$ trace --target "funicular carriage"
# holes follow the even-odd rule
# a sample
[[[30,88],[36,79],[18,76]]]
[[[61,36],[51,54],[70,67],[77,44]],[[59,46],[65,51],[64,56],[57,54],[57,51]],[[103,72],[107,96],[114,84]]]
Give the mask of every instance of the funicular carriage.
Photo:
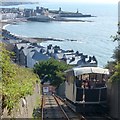
[[[91,113],[98,112],[98,113],[105,112],[106,108],[107,96],[107,88],[106,83],[107,77],[109,73],[108,69],[104,69],[99,67],[83,67],[77,68],[78,67],[65,71],[66,73],[66,84],[65,93],[67,102],[72,108],[73,109],[77,112],[87,113]]]

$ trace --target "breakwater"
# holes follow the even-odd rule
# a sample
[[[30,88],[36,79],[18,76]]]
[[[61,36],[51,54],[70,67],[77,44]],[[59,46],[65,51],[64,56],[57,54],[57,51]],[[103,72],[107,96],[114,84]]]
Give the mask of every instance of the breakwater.
[[[70,18],[69,19],[58,16],[52,17],[52,18],[47,16],[41,15],[37,16],[35,16],[29,17],[26,19],[29,21],[42,22],[49,22],[54,21],[67,22],[94,22],[90,20],[82,20],[75,18],[74,19]]]

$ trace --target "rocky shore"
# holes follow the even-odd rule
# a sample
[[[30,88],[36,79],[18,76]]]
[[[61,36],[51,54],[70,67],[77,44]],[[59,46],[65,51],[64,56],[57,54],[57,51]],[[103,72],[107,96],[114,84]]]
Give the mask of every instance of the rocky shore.
[[[60,41],[58,42],[67,41],[76,41],[78,40],[68,39],[54,38],[48,38],[50,37],[46,38],[41,38],[37,37],[33,38],[21,36],[11,34],[10,32],[4,29],[2,29],[3,34],[4,38],[4,40],[10,40],[12,35],[14,41],[15,40],[23,40],[21,41],[25,42],[38,43],[46,41]],[[5,25],[6,25],[6,24],[5,23]],[[3,25],[3,27],[4,27],[4,26]]]

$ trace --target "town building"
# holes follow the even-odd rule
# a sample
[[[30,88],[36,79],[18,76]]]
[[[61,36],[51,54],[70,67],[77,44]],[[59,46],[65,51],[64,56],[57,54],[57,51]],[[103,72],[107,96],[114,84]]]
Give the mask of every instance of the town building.
[[[0,14],[0,20],[13,19],[17,18],[18,14],[16,13],[2,13],[4,14]]]
[[[58,46],[52,46],[52,44],[51,44],[46,47],[44,47],[36,43],[37,44],[31,43],[18,43],[20,44],[15,44],[15,46],[14,50],[16,54],[16,63],[20,64],[21,65],[26,67],[33,68],[34,66],[34,64],[38,63],[36,62],[47,60],[51,58],[51,57],[59,61],[65,62],[66,64],[76,66],[97,66],[97,61],[95,57],[96,56],[89,56],[88,58],[88,55],[84,55],[83,53],[75,52],[72,50],[63,50]]]

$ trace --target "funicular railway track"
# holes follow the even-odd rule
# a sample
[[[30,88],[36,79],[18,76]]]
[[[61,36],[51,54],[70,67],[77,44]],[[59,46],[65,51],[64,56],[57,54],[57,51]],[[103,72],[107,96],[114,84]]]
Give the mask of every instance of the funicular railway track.
[[[45,95],[43,96],[42,105],[42,120],[86,120],[84,119],[80,116],[79,116],[68,107],[64,102],[54,95]]]
[[[57,96],[53,95],[45,95],[43,96],[42,105],[42,120],[115,120],[113,119],[106,114],[97,115],[93,114],[87,115],[89,114],[85,114],[83,115],[82,113],[82,115],[75,112],[70,108],[70,106],[68,107],[65,101],[61,98]]]
[[[76,113],[77,116],[80,117],[78,118],[79,120],[115,120],[109,116],[108,114],[104,113],[103,114],[95,113],[94,114],[80,114],[80,113]],[[65,100],[64,100],[61,97],[57,96],[57,98],[59,98],[62,101],[64,102],[63,106],[67,106],[67,107],[64,108],[65,111],[66,111],[65,109],[67,109],[70,110],[72,113],[71,113],[70,112],[68,113],[70,115],[73,113],[75,114],[75,111],[70,106],[67,106],[67,104]],[[77,120],[76,118],[75,120]],[[71,110],[70,110],[71,109]],[[74,120],[74,119],[73,120]]]

